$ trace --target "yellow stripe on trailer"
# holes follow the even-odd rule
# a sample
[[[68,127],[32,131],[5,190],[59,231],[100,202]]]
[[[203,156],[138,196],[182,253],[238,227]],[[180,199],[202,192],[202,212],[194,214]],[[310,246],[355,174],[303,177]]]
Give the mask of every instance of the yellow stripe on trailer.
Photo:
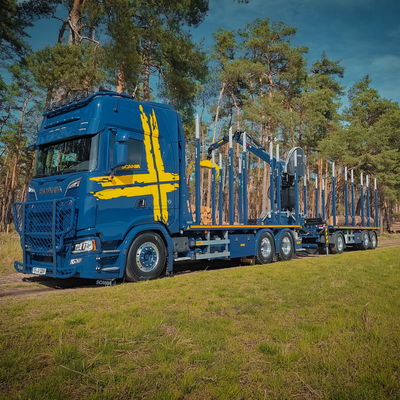
[[[273,228],[301,228],[301,226],[299,225],[193,225],[188,228],[191,229],[213,229],[217,228],[224,229],[233,229],[248,228],[252,229]]]
[[[374,230],[379,228],[377,227],[362,227],[346,226],[335,226],[332,228],[337,229],[355,229],[353,230],[358,229],[370,229]]]

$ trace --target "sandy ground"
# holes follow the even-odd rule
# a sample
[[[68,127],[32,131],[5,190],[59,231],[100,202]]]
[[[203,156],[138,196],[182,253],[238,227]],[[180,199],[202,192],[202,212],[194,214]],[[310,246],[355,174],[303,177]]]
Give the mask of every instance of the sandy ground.
[[[0,275],[0,300],[12,296],[37,297],[38,295],[47,293],[50,291],[57,291],[60,293],[77,290],[80,288],[96,288],[96,282],[92,280],[76,279],[68,279],[64,280],[38,276],[34,275],[26,275],[18,273],[11,273],[13,274]],[[220,268],[224,266],[228,266],[226,261],[217,263],[209,264],[197,264],[190,268],[177,268],[179,273],[183,273],[192,271],[200,271],[206,269]],[[382,238],[379,243],[378,248],[387,248],[400,246],[400,238]],[[321,257],[324,255],[306,255],[305,257]],[[239,265],[236,263],[228,262],[230,266]],[[298,258],[304,258],[303,256]]]

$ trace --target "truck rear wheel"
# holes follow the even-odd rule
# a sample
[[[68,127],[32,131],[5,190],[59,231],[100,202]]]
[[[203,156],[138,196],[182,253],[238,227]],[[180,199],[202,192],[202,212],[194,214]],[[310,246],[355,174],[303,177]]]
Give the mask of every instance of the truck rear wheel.
[[[369,235],[367,231],[363,231],[361,234],[361,243],[357,245],[360,250],[366,250],[369,248],[370,244],[370,240]]]
[[[257,245],[257,249],[256,260],[257,264],[265,264],[270,263],[274,260],[273,259],[275,252],[275,245],[274,238],[272,234],[268,232],[267,232],[262,235],[261,236],[259,240]]]
[[[149,232],[141,234],[134,240],[129,249],[125,274],[126,281],[136,281],[154,279],[160,276],[165,267],[166,259],[166,250],[164,242],[157,233]]]
[[[282,236],[280,241],[279,244],[279,256],[281,260],[289,260],[293,258],[294,252],[294,245],[293,241],[292,236],[289,232],[285,232]]]
[[[340,232],[335,232],[333,236],[333,241],[335,242],[331,245],[330,246],[330,250],[332,254],[342,254],[345,248],[345,240],[343,234]]]
[[[377,235],[375,231],[371,231],[369,235],[370,242],[369,243],[369,247],[370,249],[374,249],[376,248],[378,244],[378,240]]]

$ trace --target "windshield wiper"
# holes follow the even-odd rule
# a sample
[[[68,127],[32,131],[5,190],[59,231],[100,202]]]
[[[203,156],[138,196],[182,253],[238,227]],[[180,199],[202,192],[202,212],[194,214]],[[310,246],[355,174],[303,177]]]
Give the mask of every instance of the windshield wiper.
[[[57,174],[64,174],[69,173],[80,172],[87,171],[87,169],[78,169],[66,168],[68,169],[64,169],[57,171]]]

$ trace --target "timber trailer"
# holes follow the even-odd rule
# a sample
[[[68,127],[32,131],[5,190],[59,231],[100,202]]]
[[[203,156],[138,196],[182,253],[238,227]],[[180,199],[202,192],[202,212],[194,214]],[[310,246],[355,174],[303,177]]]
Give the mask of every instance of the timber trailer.
[[[185,138],[179,114],[171,106],[150,102],[139,102],[129,95],[112,92],[98,92],[58,106],[46,111],[33,148],[36,152],[35,174],[28,187],[26,201],[14,204],[15,225],[20,237],[23,254],[23,262],[14,262],[17,272],[61,278],[77,277],[109,281],[123,278],[129,281],[152,279],[164,274],[173,275],[175,262],[197,260],[252,258],[261,265],[278,259],[289,260],[299,251],[326,251],[341,253],[347,245],[365,249],[377,247],[378,198],[376,180],[372,197],[367,176],[366,184],[361,180],[359,196],[352,174],[350,185],[345,170],[344,193],[344,221],[338,223],[336,213],[336,178],[333,164],[331,179],[331,223],[327,223],[325,213],[325,188],[315,190],[315,216],[307,214],[307,192],[304,151],[298,147],[291,149],[286,160],[280,160],[279,147],[270,146],[268,152],[246,132],[231,132],[209,147],[209,159],[202,161],[198,117],[196,123],[194,172],[195,179],[194,216],[191,208],[186,168]],[[253,220],[248,219],[248,164],[249,152],[269,171],[269,212]],[[211,223],[203,224],[201,218],[201,168],[206,163],[212,171],[211,198]],[[221,148],[228,144],[227,157],[223,157]],[[227,193],[224,198],[223,160]],[[223,206],[229,210],[227,217],[223,218]],[[234,156],[233,142],[240,151]],[[215,155],[219,151],[219,166],[215,162]]]

